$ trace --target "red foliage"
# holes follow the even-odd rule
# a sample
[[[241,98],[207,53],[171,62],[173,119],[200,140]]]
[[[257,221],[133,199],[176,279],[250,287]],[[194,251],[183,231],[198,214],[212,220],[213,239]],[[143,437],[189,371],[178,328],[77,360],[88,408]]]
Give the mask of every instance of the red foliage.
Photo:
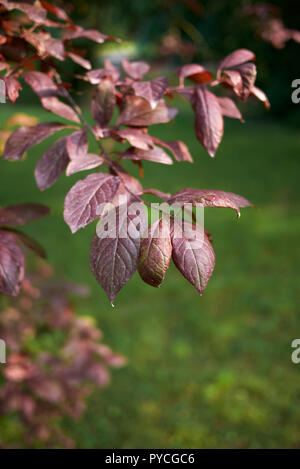
[[[195,114],[195,130],[197,138],[211,156],[215,155],[223,136],[223,116],[242,120],[241,114],[231,97],[217,97],[213,91],[217,85],[227,89],[231,95],[245,102],[252,95],[269,107],[266,95],[254,85],[256,77],[255,55],[247,49],[236,50],[221,61],[215,79],[212,72],[199,64],[186,64],[177,71],[179,85],[171,88],[166,77],[159,77],[152,80],[143,80],[151,67],[145,62],[122,61],[122,70],[106,60],[103,68],[92,70],[90,64],[79,51],[74,52],[72,41],[78,38],[86,38],[100,43],[116,39],[92,30],[86,30],[74,24],[64,11],[44,2],[22,2],[12,3],[0,0],[3,7],[1,58],[1,65],[9,99],[13,102],[17,99],[22,78],[39,98],[42,106],[49,111],[72,122],[67,125],[58,124],[54,122],[28,127],[22,127],[10,135],[4,150],[4,159],[20,159],[26,150],[62,128],[69,129],[71,135],[59,139],[44,154],[36,167],[35,174],[38,187],[43,191],[51,186],[66,168],[68,175],[102,165],[107,167],[111,174],[94,173],[74,185],[66,196],[64,214],[65,220],[73,233],[100,217],[99,203],[112,203],[119,214],[118,195],[125,195],[130,204],[137,201],[144,204],[142,183],[122,169],[122,161],[128,159],[139,166],[141,176],[143,160],[173,165],[172,157],[164,150],[169,151],[177,161],[193,161],[186,144],[179,140],[165,142],[153,137],[149,131],[151,125],[170,122],[179,111],[166,102],[176,94],[184,97],[190,102]],[[170,229],[166,242],[161,240],[161,233],[154,245],[150,239],[140,247],[140,239],[124,238],[117,236],[113,239],[99,239],[96,234],[91,247],[91,268],[97,280],[103,287],[112,302],[120,289],[132,276],[140,263],[139,271],[143,280],[155,286],[161,283],[170,260],[170,249],[175,264],[187,279],[202,293],[212,273],[214,266],[214,253],[209,239],[205,237],[201,245],[191,244],[188,234],[174,241],[174,229]],[[90,107],[94,125],[89,125],[70,93],[67,80],[60,76],[59,62],[70,59],[89,70],[80,77],[91,83],[94,89]],[[251,205],[245,198],[219,191],[187,189],[184,193],[189,195],[189,203],[200,203],[206,206],[229,206],[238,211],[241,206]],[[122,152],[106,152],[102,143],[108,139],[125,144]],[[98,142],[99,155],[88,153],[88,132]],[[169,200],[161,190],[151,190],[168,203],[182,201],[182,194],[175,194]],[[7,47],[20,40],[19,57],[10,55],[17,48]],[[23,12],[11,18],[6,10],[16,9]],[[61,33],[59,38],[51,36],[52,27],[58,28]],[[130,214],[126,219],[118,222],[126,227],[130,222]],[[111,121],[115,110],[119,114],[115,125]],[[162,255],[156,256],[158,249],[163,249]],[[189,244],[190,255],[185,254]],[[185,79],[192,83],[186,86]],[[19,277],[15,274],[16,283]]]
[[[280,10],[277,6],[265,3],[253,5],[247,5],[242,9],[242,13],[247,16],[250,16],[254,21],[257,34],[264,40],[271,43],[276,49],[281,49],[285,46],[287,41],[291,40],[300,43],[300,31],[287,28],[282,21]]]
[[[0,415],[16,412],[24,428],[25,443],[29,445],[41,440],[44,446],[50,447],[59,445],[72,447],[73,443],[62,431],[59,426],[59,419],[66,416],[79,419],[85,407],[85,399],[96,387],[101,388],[107,385],[110,379],[108,368],[124,366],[125,362],[124,357],[115,353],[107,346],[98,341],[102,338],[101,332],[96,328],[91,318],[77,317],[68,297],[70,293],[86,295],[86,289],[80,286],[55,282],[48,278],[49,268],[42,264],[31,279],[27,278],[23,283],[20,295],[0,311],[0,337],[5,340],[9,352],[6,365],[1,368],[5,381],[0,390]],[[62,345],[58,339],[55,351],[40,350],[44,338],[53,337],[57,331],[65,337]]]

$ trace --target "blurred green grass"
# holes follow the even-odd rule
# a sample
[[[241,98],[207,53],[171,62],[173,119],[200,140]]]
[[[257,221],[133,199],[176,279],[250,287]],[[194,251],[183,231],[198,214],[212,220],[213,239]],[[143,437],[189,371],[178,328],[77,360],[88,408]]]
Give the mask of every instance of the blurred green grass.
[[[240,193],[251,200],[259,209],[243,209],[240,221],[229,209],[205,209],[205,227],[212,233],[216,255],[216,269],[202,298],[172,266],[162,287],[156,290],[142,282],[136,275],[120,293],[113,308],[89,271],[89,248],[95,226],[90,226],[73,236],[62,219],[63,197],[76,180],[85,177],[85,173],[62,179],[47,191],[41,194],[34,183],[33,169],[38,159],[49,144],[49,140],[32,149],[24,161],[16,163],[1,161],[0,204],[40,201],[51,207],[52,215],[25,228],[26,232],[38,238],[45,248],[58,277],[89,285],[92,294],[88,300],[75,300],[79,313],[94,315],[104,333],[105,342],[128,357],[128,367],[112,372],[112,383],[107,389],[96,392],[90,400],[83,420],[76,422],[67,420],[63,423],[80,448],[173,448],[257,448],[300,447],[300,411],[297,406],[300,396],[300,365],[291,364],[291,341],[300,336],[299,303],[300,220],[299,215],[299,158],[300,134],[281,123],[261,120],[242,123],[226,120],[224,140],[214,159],[209,157],[194,137],[192,117],[187,109],[168,126],[154,126],[153,133],[166,139],[179,138],[187,142],[196,164],[175,163],[172,167],[145,163],[145,179],[142,185],[173,192],[183,187],[212,188]],[[8,105],[2,108],[1,123],[18,108]],[[25,112],[36,115],[37,109],[28,107]],[[39,112],[41,119],[49,118],[46,113]]]

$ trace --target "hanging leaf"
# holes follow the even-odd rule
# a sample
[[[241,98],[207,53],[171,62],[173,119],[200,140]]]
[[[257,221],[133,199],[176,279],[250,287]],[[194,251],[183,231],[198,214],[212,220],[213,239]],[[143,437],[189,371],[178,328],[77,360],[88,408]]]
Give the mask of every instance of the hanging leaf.
[[[25,262],[23,254],[15,239],[14,235],[3,230],[0,230],[0,292],[13,296],[17,296],[24,278],[24,266]]]
[[[13,103],[15,102],[19,95],[19,90],[23,89],[20,83],[17,79],[12,76],[10,77],[5,77],[4,80],[5,80],[6,88],[7,95],[10,101]]]
[[[21,226],[38,219],[43,217],[49,214],[50,210],[45,206],[41,204],[31,203],[26,203],[22,204],[14,205],[4,207],[0,207],[0,225],[5,226]]]
[[[53,5],[48,2],[44,0],[42,0],[41,3],[41,4],[47,11],[56,16],[60,19],[67,22],[72,22],[66,13],[63,9]]]
[[[140,243],[140,238],[131,236],[128,227],[131,220],[126,209],[124,214],[121,214],[122,209],[116,207],[116,233],[111,237],[103,237],[99,238],[97,234],[94,236],[91,248],[90,259],[91,269],[97,280],[106,292],[112,304],[116,296],[123,286],[128,282],[135,272],[137,267]]]
[[[103,34],[96,30],[87,30],[79,26],[73,26],[72,24],[72,29],[69,30],[64,33],[63,38],[65,40],[70,40],[80,38],[84,38],[89,39],[97,43],[101,44],[107,40],[115,40],[115,38]]]
[[[169,165],[173,164],[173,162],[169,155],[164,151],[160,148],[156,146],[153,147],[155,148],[148,150],[141,150],[133,148],[132,148],[125,152],[122,156],[123,159],[130,159],[134,161],[145,160]]]
[[[192,163],[193,159],[187,147],[184,142],[178,140],[170,141],[167,142],[153,137],[153,142],[154,142],[162,146],[170,151],[174,156],[177,161],[187,161]]]
[[[202,295],[212,274],[215,263],[215,257],[213,249],[206,234],[202,228],[197,232],[197,228],[195,224],[185,221],[184,229],[182,229],[175,220],[172,231],[171,229],[172,251],[172,258],[175,265],[182,274],[199,292]]]
[[[219,69],[226,69],[234,67],[240,65],[249,61],[251,61],[255,60],[255,54],[251,51],[247,49],[238,49],[227,56],[222,60],[219,66]]]
[[[67,137],[66,142],[66,148],[68,155],[70,159],[75,159],[79,157],[83,158],[87,153],[88,149],[88,142],[87,133],[85,129],[84,129],[76,132],[75,132]]]
[[[251,95],[255,96],[256,98],[262,102],[267,110],[271,109],[270,108],[270,103],[267,96],[266,95],[262,90],[254,86],[251,89]]]
[[[178,111],[177,109],[167,106],[164,100],[159,101],[155,109],[152,109],[149,103],[143,99],[139,97],[133,96],[128,96],[125,100],[125,105],[117,121],[117,126],[122,125],[143,127],[148,125],[168,122],[173,119],[176,115]]]
[[[152,148],[153,148],[153,140],[151,136],[149,134],[145,133],[141,130],[133,128],[128,128],[130,129],[123,129],[117,130],[112,132],[112,137],[117,136],[121,138],[119,139],[125,139],[134,147],[143,150],[148,150]]]
[[[163,218],[159,218],[148,228],[147,237],[142,238],[140,248],[138,270],[141,277],[146,283],[155,287],[160,286],[163,281],[171,259],[172,251],[169,222]]]
[[[122,65],[125,72],[134,79],[140,79],[149,71],[150,67],[148,63],[141,61],[134,62],[130,62],[126,59],[122,60]]]
[[[180,80],[180,85],[183,86],[184,82],[184,78],[188,78],[193,81],[197,83],[203,84],[211,81],[213,78],[212,74],[206,69],[202,66],[197,64],[188,64],[183,66],[176,70],[176,74],[179,76]]]
[[[115,87],[112,81],[108,78],[103,78],[103,79],[94,90],[94,94],[91,103],[91,112],[93,117],[95,121],[100,127],[104,127],[108,124],[111,119],[113,115],[114,107],[116,103],[115,92]]]
[[[65,199],[64,210],[64,219],[74,234],[76,231],[90,223],[101,215],[96,211],[102,203],[111,202],[117,191],[121,180],[118,177],[101,173],[94,173],[79,181],[74,185],[68,193]]]
[[[89,61],[81,56],[77,54],[67,51],[66,54],[71,60],[84,68],[88,70],[91,70],[92,67],[90,61]]]
[[[49,32],[40,31],[38,32],[34,32],[30,30],[23,30],[22,36],[27,42],[34,46],[38,53],[40,57],[44,59],[50,56],[54,57],[61,61],[65,61],[65,51],[63,42],[61,39],[53,38]]]
[[[23,74],[23,77],[26,83],[30,86],[40,99],[49,97],[58,96],[61,94],[58,88],[51,78],[47,74],[37,71],[28,71]]]
[[[240,216],[240,212],[239,208],[253,205],[248,200],[241,196],[233,193],[216,190],[201,190],[189,188],[185,188],[172,195],[168,202],[169,204],[176,203],[183,205],[187,203],[197,204],[201,204],[205,207],[226,207],[231,208],[237,212],[238,216]]]
[[[115,82],[119,79],[119,74],[116,68],[105,68],[103,69],[95,69],[90,71],[86,73],[86,77],[89,82],[94,85],[96,85],[100,84],[102,80],[108,78]]]
[[[67,166],[69,161],[69,158],[66,146],[67,137],[63,137],[58,140],[51,146],[46,151],[42,157],[38,162],[34,172],[37,185],[41,191],[45,190],[53,185],[60,176]]]
[[[160,100],[163,96],[169,85],[168,79],[164,77],[160,77],[155,79],[151,81],[146,81],[134,82],[131,87],[134,89],[135,95],[146,99],[149,103],[152,109],[155,109]]]
[[[36,71],[32,71],[23,73],[23,77],[25,81],[33,90],[37,94],[41,101],[42,106],[47,110],[56,114],[66,119],[79,123],[80,121],[77,115],[73,109],[68,105],[60,101],[57,97],[61,95],[60,91],[50,77],[44,73]]]
[[[223,80],[227,85],[231,86],[235,94],[240,98],[245,101],[248,97],[254,85],[256,78],[256,66],[252,63],[247,63],[233,69],[224,71],[225,78]]]
[[[46,11],[41,5],[39,1],[34,2],[34,4],[33,4],[29,2],[22,1],[16,2],[8,0],[1,0],[0,2],[6,9],[10,11],[16,9],[20,10],[21,11],[27,15],[31,20],[37,23],[43,23],[46,18]]]
[[[192,96],[192,104],[195,114],[195,125],[196,135],[198,139],[206,149],[210,156],[214,156],[223,136],[223,119],[220,105],[217,98],[214,94],[207,90],[207,88],[203,86],[197,86]]]
[[[101,165],[105,160],[100,156],[96,154],[89,153],[87,154],[78,156],[71,160],[68,165],[66,171],[66,175],[69,176],[80,171],[93,169]]]
[[[20,127],[16,131],[12,133],[6,142],[3,154],[3,159],[10,159],[17,160],[21,159],[25,152],[30,148],[60,130],[69,128],[63,124],[56,122],[49,122],[47,123],[43,123],[28,127],[24,126]]]
[[[244,121],[240,112],[233,100],[229,98],[225,97],[218,97],[218,101],[221,109],[222,115],[228,117],[238,119],[242,121],[240,122],[244,122]]]

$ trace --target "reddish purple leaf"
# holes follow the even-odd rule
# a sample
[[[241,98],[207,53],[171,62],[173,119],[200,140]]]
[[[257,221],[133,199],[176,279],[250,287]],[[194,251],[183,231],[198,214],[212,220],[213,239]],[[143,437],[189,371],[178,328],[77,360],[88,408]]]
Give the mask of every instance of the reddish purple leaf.
[[[11,134],[6,142],[3,154],[3,159],[12,159],[17,160],[21,159],[25,152],[31,147],[39,143],[43,140],[50,136],[54,133],[68,127],[60,123],[54,122],[49,122],[47,123],[42,123],[35,126],[26,127],[26,126],[19,127],[16,131]]]
[[[58,7],[51,4],[46,1],[42,0],[41,3],[44,8],[52,14],[56,16],[60,19],[67,22],[70,22],[70,20],[68,16],[65,11],[61,8]]]
[[[155,109],[152,109],[149,103],[143,99],[139,97],[133,96],[128,96],[125,101],[125,105],[117,121],[117,126],[122,125],[143,127],[148,125],[168,122],[175,117],[178,111],[177,109],[167,106],[163,99],[160,101]]]
[[[80,123],[80,119],[70,106],[62,102],[58,99],[55,97],[48,97],[50,98],[45,98],[41,99],[42,106],[47,110],[54,113],[55,114],[59,115],[59,116],[77,123]]]
[[[267,110],[271,109],[270,108],[270,103],[267,96],[266,95],[262,90],[254,86],[252,86],[251,91],[251,95],[255,96],[256,98],[262,102]]]
[[[155,148],[148,150],[141,150],[133,148],[132,148],[125,152],[122,156],[122,158],[126,159],[130,159],[135,161],[144,160],[170,165],[174,163],[173,162],[169,155],[163,150],[160,148],[156,146],[153,147]]]
[[[100,33],[99,31],[95,30],[86,30],[80,26],[76,26],[76,28],[72,27],[73,28],[68,31],[66,31],[63,37],[64,40],[68,40],[80,38],[84,38],[89,39],[100,44],[108,40],[115,39],[111,37]]]
[[[192,103],[195,113],[195,125],[196,135],[198,139],[206,149],[210,156],[214,156],[223,136],[223,119],[221,109],[217,97],[203,86],[197,86],[192,97]]]
[[[51,78],[47,74],[37,71],[24,72],[23,77],[25,81],[33,90],[37,94],[39,98],[44,98],[48,97],[59,96],[60,92],[58,88]]]
[[[96,154],[89,153],[87,154],[78,156],[71,160],[68,165],[66,171],[67,176],[69,176],[75,173],[85,170],[93,169],[103,164],[104,160],[102,157]]]
[[[7,95],[10,101],[13,103],[15,102],[19,95],[19,91],[20,89],[21,91],[22,87],[18,80],[12,76],[10,77],[8,77],[4,78],[6,86],[6,89]]]
[[[13,205],[4,207],[0,207],[0,225],[11,226],[21,226],[38,219],[44,217],[50,213],[49,208],[41,204],[31,203],[25,203],[23,204]]]
[[[55,97],[51,98],[44,98],[40,101],[45,109],[66,119],[78,123],[80,123],[80,119],[70,106],[62,102]]]
[[[148,150],[152,148],[153,148],[153,142],[152,138],[149,134],[145,133],[142,130],[131,128],[127,129],[125,129],[117,130],[113,132],[112,137],[115,135],[121,138],[121,139],[125,139],[134,147],[143,150]]]
[[[38,1],[33,4],[33,2],[23,1],[16,2],[8,0],[1,0],[0,2],[6,9],[10,11],[11,10],[17,9],[21,11],[27,15],[31,20],[37,23],[43,23],[46,18],[46,11],[41,5]]]
[[[114,81],[117,81],[119,78],[121,74],[120,68],[112,64],[110,60],[109,59],[105,59],[104,62],[104,69],[108,72],[109,72]]]
[[[240,207],[246,207],[252,205],[248,200],[241,196],[233,193],[216,190],[199,190],[191,188],[185,188],[172,195],[168,202],[171,204],[175,202],[182,205],[186,203],[201,204],[205,207],[226,207],[234,209],[240,217]]]
[[[245,49],[238,49],[227,56],[222,60],[219,66],[219,69],[231,68],[237,66],[246,62],[255,60],[255,55],[252,51]]]
[[[81,56],[71,52],[68,52],[67,50],[66,54],[72,61],[78,64],[84,68],[88,70],[91,70],[92,67],[90,61],[87,60],[82,57]]]
[[[173,262],[186,279],[199,291],[200,295],[202,295],[211,276],[215,265],[215,257],[213,249],[204,230],[200,227],[201,232],[195,231],[196,226],[186,221],[183,231],[180,226],[178,229],[175,221],[171,235],[173,249],[172,254]]]
[[[77,115],[73,109],[68,105],[62,102],[56,97],[60,95],[60,91],[50,77],[44,73],[35,71],[32,71],[23,73],[23,77],[26,82],[33,90],[37,94],[40,99],[42,104],[45,109],[58,115],[66,119],[79,123],[80,121]]]
[[[163,96],[169,85],[167,78],[163,77],[159,77],[151,81],[146,81],[134,82],[131,87],[134,89],[135,95],[141,97],[145,99],[149,102],[152,109],[155,109],[158,103]]]
[[[111,76],[111,73],[108,71],[104,69],[95,69],[86,73],[87,80],[92,84],[99,84],[103,79]]]
[[[226,85],[227,88],[233,88],[236,94],[241,93],[242,87],[242,79],[241,75],[238,70],[233,69],[231,70],[225,70],[223,74],[223,76],[221,82]]]
[[[44,59],[50,56],[54,57],[61,61],[65,61],[65,51],[63,41],[60,39],[53,38],[50,33],[41,31],[37,32],[33,32],[29,30],[23,30],[22,36],[27,42],[34,46],[37,51],[39,56]]]
[[[104,127],[108,124],[112,117],[116,101],[115,94],[115,87],[113,83],[110,78],[103,78],[102,80],[94,90],[93,98],[91,102],[91,112],[93,117],[95,121],[100,127]]]
[[[222,115],[228,117],[238,119],[242,121],[240,122],[244,122],[244,121],[240,112],[235,103],[232,99],[225,97],[217,97],[221,109]]]
[[[74,159],[78,157],[82,157],[82,158],[87,154],[88,148],[88,144],[87,133],[85,129],[75,132],[67,137],[66,142],[66,147],[68,155],[70,159]]]
[[[34,172],[37,185],[41,191],[45,190],[54,184],[59,177],[67,166],[69,161],[68,153],[66,147],[66,143],[67,137],[63,137],[58,140],[49,148],[48,148],[44,154],[38,162]]]
[[[256,66],[252,63],[247,63],[233,69],[231,70],[225,70],[224,73],[228,78],[225,78],[225,83],[232,87],[235,94],[243,100],[247,99],[254,85],[256,78]]]
[[[147,237],[142,238],[140,248],[138,270],[141,277],[146,283],[155,287],[160,286],[163,281],[171,259],[172,251],[169,222],[163,218],[159,218],[148,228]]]
[[[116,68],[105,68],[103,69],[95,69],[90,71],[85,74],[87,78],[90,83],[96,85],[100,83],[104,79],[109,78],[113,81],[117,81],[118,79],[118,72]]]
[[[122,60],[122,65],[125,72],[134,79],[141,79],[150,69],[150,67],[148,63],[141,61],[134,62],[130,62],[126,59]]]
[[[154,142],[162,146],[172,152],[172,153],[177,161],[187,161],[192,163],[193,159],[187,147],[184,142],[178,140],[165,142],[159,139],[153,137],[153,142]]]
[[[90,263],[91,269],[97,280],[104,289],[112,303],[118,293],[124,285],[128,282],[135,272],[137,268],[138,258],[140,243],[140,237],[132,237],[128,228],[131,219],[126,209],[122,215],[122,209],[117,206],[116,211],[117,216],[116,231],[111,237],[103,237],[99,238],[97,234],[94,237],[91,248],[90,259]]]
[[[191,102],[192,101],[193,93],[194,95],[195,86],[191,86],[189,87],[176,87],[172,88],[172,91],[179,94],[189,101]]]
[[[17,296],[24,278],[24,266],[25,262],[23,254],[15,239],[14,235],[3,230],[0,230],[0,292],[6,294],[13,296]]]
[[[183,84],[184,78],[188,78],[193,81],[197,83],[203,84],[211,81],[213,78],[212,74],[202,66],[197,64],[187,64],[177,69],[176,73],[180,78],[180,85],[183,86]]]
[[[121,180],[118,177],[101,173],[94,173],[79,181],[71,188],[66,197],[64,207],[64,218],[73,233],[90,223],[101,215],[97,211],[98,207],[103,203],[111,202],[117,191]]]

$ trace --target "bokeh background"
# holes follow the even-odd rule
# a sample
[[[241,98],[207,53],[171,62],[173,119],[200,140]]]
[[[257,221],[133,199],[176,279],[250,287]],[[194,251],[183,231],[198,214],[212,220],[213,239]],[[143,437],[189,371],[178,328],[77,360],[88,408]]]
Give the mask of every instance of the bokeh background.
[[[300,447],[300,366],[291,362],[291,341],[300,337],[299,242],[300,105],[291,102],[291,81],[300,77],[299,62],[300,44],[290,39],[281,49],[261,37],[261,15],[246,14],[249,2],[217,0],[101,0],[85,2],[76,0],[69,5],[73,16],[78,23],[124,39],[121,45],[93,45],[85,42],[97,68],[106,56],[117,62],[124,58],[150,60],[155,74],[168,74],[179,64],[194,62],[215,68],[218,60],[236,48],[248,48],[256,52],[258,71],[257,84],[268,93],[272,109],[267,113],[261,104],[248,103],[241,107],[246,123],[226,119],[224,139],[214,159],[210,158],[194,136],[192,115],[188,105],[178,101],[181,111],[173,123],[153,127],[153,134],[168,139],[179,138],[187,143],[195,161],[193,167],[188,163],[176,163],[171,167],[145,162],[144,185],[172,192],[184,187],[221,189],[242,194],[254,203],[258,209],[244,209],[239,221],[229,209],[205,209],[205,228],[212,233],[217,266],[204,295],[200,297],[190,284],[171,265],[163,286],[156,290],[144,284],[136,274],[119,294],[114,310],[89,270],[89,249],[95,226],[90,226],[72,236],[62,217],[63,200],[67,191],[83,174],[63,178],[45,193],[40,193],[34,181],[33,170],[38,159],[49,144],[49,140],[32,149],[22,163],[1,162],[0,200],[2,205],[25,202],[41,202],[51,207],[52,215],[23,229],[42,242],[58,277],[89,285],[90,299],[75,300],[79,314],[94,316],[104,333],[106,343],[129,359],[125,369],[113,371],[111,386],[93,394],[81,422],[65,419],[61,424],[75,441],[78,448],[257,448]],[[2,105],[0,119],[3,126],[8,117],[21,110],[47,121],[49,115],[38,107],[38,102],[26,89],[15,105]],[[282,21],[288,29],[300,29],[300,11],[298,2],[273,0],[272,4],[280,8]],[[73,83],[74,90],[84,107],[88,91]],[[14,438],[14,427],[7,419],[2,429],[8,438]]]

